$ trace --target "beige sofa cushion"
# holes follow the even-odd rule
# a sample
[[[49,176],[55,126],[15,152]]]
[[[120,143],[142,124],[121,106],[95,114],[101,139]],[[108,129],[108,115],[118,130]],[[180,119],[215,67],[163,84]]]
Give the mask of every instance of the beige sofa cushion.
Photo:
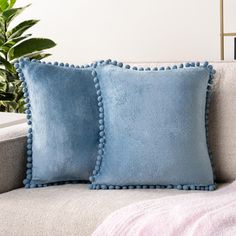
[[[0,112],[0,128],[3,128],[13,126],[18,124],[22,124],[26,122],[26,115],[24,114],[14,113]]]
[[[26,158],[26,136],[28,128],[26,122],[21,124],[13,125],[8,127],[0,128],[0,193],[6,192],[16,188],[22,187],[22,181],[25,176]],[[1,116],[0,119],[1,122]]]
[[[213,63],[213,65],[217,71],[213,92],[212,100],[210,109],[209,124],[209,138],[210,146],[213,152],[214,161],[216,169],[216,175],[218,180],[227,182],[236,179],[236,61],[231,63]]]
[[[19,189],[4,194],[0,194],[0,235],[3,236],[63,236],[89,236],[106,217],[115,210],[132,203],[144,200],[153,199],[180,194],[192,194],[198,191],[188,191],[170,190],[166,189],[162,190],[153,189],[117,190],[89,190],[87,185],[81,184],[75,185],[66,185],[32,189]],[[211,194],[207,190],[204,194]]]

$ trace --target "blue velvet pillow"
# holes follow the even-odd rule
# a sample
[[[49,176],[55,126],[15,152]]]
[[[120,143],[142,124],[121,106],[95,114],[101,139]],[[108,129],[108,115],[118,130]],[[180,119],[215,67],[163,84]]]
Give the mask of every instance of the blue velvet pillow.
[[[96,63],[93,75],[98,97],[100,134],[98,153],[96,165],[90,180],[92,180],[91,189],[116,189],[139,188],[174,188],[188,190],[214,190],[215,186],[207,142],[207,123],[210,89],[214,72],[212,66],[207,63],[187,63],[184,67],[183,65],[164,68],[131,68],[115,61],[108,60]]]
[[[94,86],[91,67],[85,68],[77,67],[67,64],[50,63],[46,64],[39,61],[26,59],[21,59],[15,66],[22,81],[23,88],[26,104],[26,110],[29,126],[27,145],[27,167],[26,178],[24,182],[26,188],[33,187],[39,187],[54,184],[60,184],[69,182],[88,181],[94,167],[96,161],[98,128],[97,123],[98,112],[97,105],[97,95]]]

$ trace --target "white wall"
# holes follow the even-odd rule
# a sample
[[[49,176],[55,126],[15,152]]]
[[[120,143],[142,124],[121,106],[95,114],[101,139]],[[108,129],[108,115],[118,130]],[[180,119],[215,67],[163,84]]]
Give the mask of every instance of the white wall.
[[[32,6],[25,11],[19,20],[31,18],[41,19],[41,22],[30,31],[36,36],[48,37],[54,40],[58,45],[50,51],[54,54],[49,60],[67,61],[73,63],[83,63],[90,62],[91,60],[111,58],[123,61],[163,61],[186,60],[219,60],[219,0],[18,0],[18,6],[31,2]],[[236,31],[236,13],[235,15],[236,4],[236,0],[225,0],[225,6],[227,12],[226,23],[226,30]],[[227,40],[226,45],[226,59],[233,59],[233,38]]]

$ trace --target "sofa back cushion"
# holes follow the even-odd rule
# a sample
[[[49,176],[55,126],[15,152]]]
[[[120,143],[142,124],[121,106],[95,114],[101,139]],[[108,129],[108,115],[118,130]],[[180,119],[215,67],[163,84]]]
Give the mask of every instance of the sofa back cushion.
[[[213,162],[215,168],[216,182],[228,182],[232,181],[236,179],[236,62],[209,62],[213,66],[216,71],[211,99],[209,117],[209,140],[210,148],[213,154]],[[172,63],[135,63],[135,65],[147,67],[164,66],[172,64]],[[178,63],[173,62],[173,65]]]
[[[217,71],[212,97],[209,118],[209,140],[215,162],[216,172],[218,181],[223,182],[231,181],[236,179],[236,112],[236,62],[232,63],[215,63],[214,66]]]

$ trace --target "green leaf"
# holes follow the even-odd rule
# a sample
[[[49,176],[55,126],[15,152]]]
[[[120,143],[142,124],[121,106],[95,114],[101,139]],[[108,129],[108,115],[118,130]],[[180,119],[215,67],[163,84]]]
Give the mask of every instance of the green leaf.
[[[10,38],[13,38],[21,36],[26,30],[33,26],[40,21],[38,20],[27,20],[22,22],[16,26],[11,30],[7,32],[7,36]]]
[[[9,72],[14,73],[15,73],[15,71],[14,66],[2,57],[0,55],[0,63],[4,65]]]
[[[0,45],[3,45],[5,41],[5,40],[4,36],[0,33]]]
[[[25,104],[24,99],[20,99],[19,101],[18,99],[18,105],[17,112],[22,113],[26,112],[25,111],[25,107],[24,106]]]
[[[1,11],[3,11],[7,9],[9,7],[8,0],[0,0],[0,7]]]
[[[8,83],[8,87],[7,91],[11,93],[15,93],[14,92],[16,88],[16,84],[14,82],[10,82]]]
[[[4,44],[5,39],[3,34],[1,32],[0,34],[0,45]]]
[[[31,36],[33,34],[28,34],[20,37],[14,38],[13,38],[9,40],[1,46],[0,47],[0,51],[2,51],[4,53],[8,53],[8,52],[10,49],[12,47],[17,43]]]
[[[0,82],[4,82],[2,81],[6,82],[6,77],[7,79],[10,78],[10,79],[15,75],[12,74],[7,70],[0,68]]]
[[[0,100],[5,101],[10,101],[14,100],[15,96],[13,93],[5,92],[1,92],[0,90]]]
[[[4,69],[0,68],[0,72],[5,73],[9,72],[8,71]],[[0,82],[2,78],[0,76]]]
[[[5,103],[9,108],[9,112],[15,112],[17,108],[17,103],[14,101],[5,101]]]
[[[0,45],[2,45],[5,41],[5,23],[3,17],[1,17],[1,12],[0,14]]]
[[[15,82],[17,80],[18,82],[18,78],[17,74],[14,74],[7,71],[5,74],[5,77],[7,81],[7,83],[11,82]]]
[[[0,92],[6,92],[6,90],[7,86],[6,81],[2,80],[1,82],[0,80]]]
[[[0,111],[2,112],[6,112],[7,111],[5,106],[4,102],[0,100]]]
[[[7,25],[17,16],[22,13],[25,9],[31,5],[32,4],[30,4],[26,6],[21,8],[13,8],[6,10],[2,13],[2,15],[7,24]]]
[[[10,2],[8,8],[9,9],[13,7],[16,1],[17,0],[10,0]]]
[[[37,52],[35,53],[26,54],[25,57],[27,57],[31,59],[35,59],[40,60],[47,57],[51,55],[50,53]]]
[[[10,49],[8,55],[10,59],[11,60],[16,58],[21,57],[34,52],[38,52],[42,50],[54,47],[56,45],[52,40],[44,38],[33,38],[26,40],[16,45]]]
[[[7,72],[8,74],[8,71],[4,69],[0,68],[0,82],[5,81],[5,76]]]
[[[11,37],[10,42],[14,41],[12,42],[17,43],[24,39],[28,38],[29,37],[33,35],[31,34],[26,34],[26,35],[14,38],[12,38]],[[7,43],[9,42],[8,40]]]
[[[0,14],[0,32],[3,33],[5,32],[5,23],[3,18]]]
[[[0,51],[3,53],[5,53],[9,51],[9,47],[5,46],[1,46]]]

